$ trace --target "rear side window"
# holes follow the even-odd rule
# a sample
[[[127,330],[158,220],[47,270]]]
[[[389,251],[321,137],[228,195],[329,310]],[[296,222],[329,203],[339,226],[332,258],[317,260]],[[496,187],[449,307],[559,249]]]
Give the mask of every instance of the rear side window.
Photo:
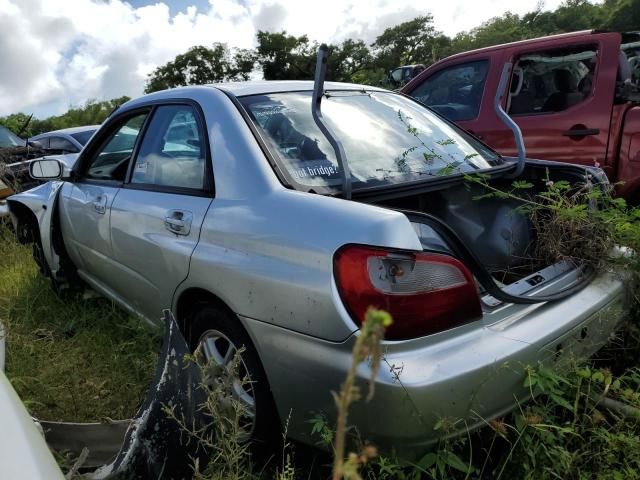
[[[124,181],[126,176],[127,169],[132,155],[136,140],[148,114],[149,113],[145,112],[131,117],[124,121],[108,139],[101,146],[93,156],[90,161],[85,174],[85,178],[100,180],[111,180]]]
[[[476,119],[478,115],[488,69],[488,60],[481,60],[444,68],[427,79],[409,94],[453,121]]]
[[[63,137],[53,136],[50,139],[50,144],[49,148],[52,150],[59,150],[74,153],[78,151],[78,150],[70,141]]]
[[[186,188],[202,190],[204,186],[205,170],[205,146],[201,135],[193,108],[185,105],[169,105],[158,107],[152,118],[141,145],[132,174],[131,183],[180,188]]]
[[[597,50],[595,46],[582,46],[566,49],[532,53],[520,56],[515,64],[511,81],[510,94],[508,100],[508,113],[515,115],[522,115],[543,114],[564,111],[585,101],[593,92],[596,70],[598,61]]]
[[[391,77],[395,82],[400,83],[402,80],[403,69],[401,68],[397,68],[399,69],[395,69],[391,74]]]
[[[38,142],[37,143],[41,148],[45,149],[49,149],[50,142],[50,138],[48,137],[45,137],[41,138],[37,138],[33,139],[34,142]]]

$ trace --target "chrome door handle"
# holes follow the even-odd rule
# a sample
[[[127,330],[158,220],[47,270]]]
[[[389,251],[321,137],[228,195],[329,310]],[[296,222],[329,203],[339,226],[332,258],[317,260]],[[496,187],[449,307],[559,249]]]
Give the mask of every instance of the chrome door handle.
[[[164,219],[165,228],[169,231],[177,235],[189,235],[193,216],[191,212],[179,210],[170,210],[167,214]]]
[[[105,214],[106,212],[106,207],[107,199],[106,195],[99,195],[90,203],[92,204],[94,211],[95,211],[99,214]]]

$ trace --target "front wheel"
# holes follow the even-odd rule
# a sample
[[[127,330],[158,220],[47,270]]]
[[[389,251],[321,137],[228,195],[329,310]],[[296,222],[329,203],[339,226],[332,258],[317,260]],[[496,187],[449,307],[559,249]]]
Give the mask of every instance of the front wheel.
[[[223,375],[232,375],[225,383],[231,388],[232,398],[243,406],[243,414],[239,420],[239,425],[242,432],[241,442],[269,443],[273,440],[279,438],[280,423],[265,372],[250,339],[235,315],[213,306],[205,306],[196,312],[190,323],[189,338],[190,348],[194,351],[199,348],[208,364]],[[236,353],[243,348],[237,367],[234,372],[230,367]]]

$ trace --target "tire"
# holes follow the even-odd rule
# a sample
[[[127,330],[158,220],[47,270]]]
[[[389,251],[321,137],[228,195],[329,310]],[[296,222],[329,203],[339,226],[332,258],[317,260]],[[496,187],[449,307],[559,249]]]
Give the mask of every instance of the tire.
[[[244,387],[250,389],[254,400],[254,414],[251,431],[245,441],[261,447],[277,444],[281,437],[281,423],[273,399],[266,375],[253,344],[236,316],[224,309],[211,305],[206,305],[196,311],[188,325],[188,333],[189,345],[193,353],[202,344],[203,352],[208,361],[205,345],[206,341],[222,345],[227,339],[237,349],[244,347],[241,357],[241,366],[240,371],[246,373],[250,380],[250,384]],[[225,353],[220,348],[220,353]],[[215,340],[218,335],[222,336]]]
[[[46,259],[40,237],[34,235],[34,240],[32,244],[32,255],[35,262],[38,267],[40,274],[48,278],[52,278],[52,274]]]
[[[80,284],[75,285],[67,281],[64,276],[62,281],[55,277],[47,262],[41,240],[39,237],[38,232],[34,233],[34,238],[32,246],[32,252],[33,258],[38,267],[40,273],[43,277],[48,278],[52,289],[57,297],[63,300],[68,300],[74,297],[75,294],[81,291]]]

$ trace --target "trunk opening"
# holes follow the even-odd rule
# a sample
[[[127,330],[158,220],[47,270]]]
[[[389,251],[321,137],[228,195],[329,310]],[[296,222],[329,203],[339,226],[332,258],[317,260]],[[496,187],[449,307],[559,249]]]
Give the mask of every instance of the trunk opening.
[[[487,192],[482,186],[462,180],[455,184],[429,191],[402,195],[395,198],[373,199],[367,202],[401,211],[410,219],[425,251],[445,252],[456,256],[472,270],[481,287],[481,294],[490,296],[485,303],[490,307],[493,302],[532,303],[562,298],[587,284],[594,274],[583,266],[564,261],[550,262],[535,258],[536,244],[536,231],[528,215],[517,209],[523,203],[519,200],[492,197],[479,199],[474,198]],[[525,170],[517,180],[530,182],[535,186],[526,193],[532,195],[547,189],[546,180],[565,180],[573,184],[585,181],[585,169],[544,162],[528,161]],[[503,191],[511,190],[512,179],[496,179],[489,181],[491,185]]]

